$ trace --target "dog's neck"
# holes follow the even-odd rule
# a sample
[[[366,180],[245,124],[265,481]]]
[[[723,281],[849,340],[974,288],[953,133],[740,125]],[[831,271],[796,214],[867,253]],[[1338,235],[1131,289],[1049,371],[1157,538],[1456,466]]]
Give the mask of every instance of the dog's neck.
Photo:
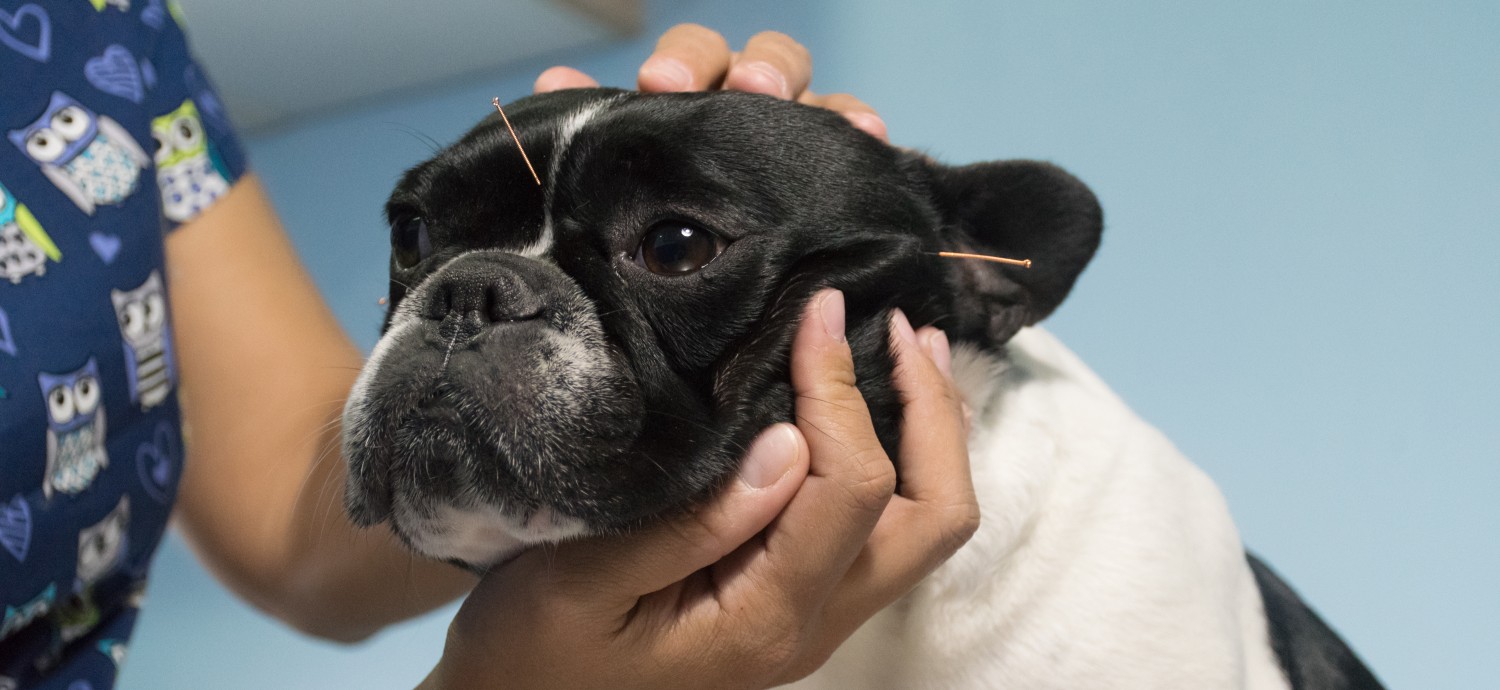
[[[1043,328],[1024,328],[998,352],[960,344],[954,348],[953,371],[958,387],[973,410],[973,430],[969,439],[972,470],[985,524],[973,547],[962,550],[950,564],[955,584],[986,585],[996,580],[981,573],[1003,572],[1022,563],[1034,568],[1034,551],[1061,548],[1054,540],[1065,539],[1076,530],[1113,530],[1106,522],[1156,488],[1133,474],[1144,471],[1181,477],[1217,497],[1217,490],[1159,432],[1140,419],[1079,358]],[[1064,549],[1076,557],[1084,555],[1075,544]]]
[[[867,624],[819,674],[797,688],[870,687],[992,687],[1071,688],[1096,686],[1100,669],[1114,669],[1121,688],[1154,687],[1151,679],[1174,678],[1183,681],[1168,687],[1232,687],[1236,668],[1274,669],[1264,644],[1265,623],[1238,537],[1218,490],[1156,430],[1141,420],[1070,351],[1044,330],[1025,328],[999,354],[961,345],[954,348],[953,374],[975,415],[969,447],[982,524],[973,539],[902,601]],[[1277,688],[1277,678],[1249,674],[1247,688]],[[1207,587],[1185,587],[1181,573],[1206,573]],[[1110,644],[1089,645],[1076,635],[1112,640]]]

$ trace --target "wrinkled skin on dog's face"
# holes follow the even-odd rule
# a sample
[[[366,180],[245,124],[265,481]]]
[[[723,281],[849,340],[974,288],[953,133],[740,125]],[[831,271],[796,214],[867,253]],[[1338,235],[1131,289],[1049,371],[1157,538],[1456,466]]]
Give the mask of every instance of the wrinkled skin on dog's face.
[[[504,125],[494,115],[436,157],[406,172],[386,206],[392,234],[391,291],[385,333],[350,396],[344,416],[344,451],[350,467],[345,505],[354,521],[367,525],[386,520],[417,552],[482,568],[532,543],[627,530],[700,501],[733,474],[748,443],[767,425],[793,418],[787,354],[804,304],[822,286],[843,289],[859,384],[888,452],[896,447],[901,402],[891,387],[887,327],[890,309],[901,307],[916,325],[934,323],[956,338],[996,349],[1020,327],[1044,318],[1061,301],[1097,246],[1101,218],[1093,195],[1070,175],[1045,164],[1018,161],[948,169],[864,135],[830,112],[758,96],[730,93],[649,95],[592,88],[533,96],[506,108],[543,182],[537,187]],[[985,252],[1033,258],[1032,270],[938,259],[937,250]]]

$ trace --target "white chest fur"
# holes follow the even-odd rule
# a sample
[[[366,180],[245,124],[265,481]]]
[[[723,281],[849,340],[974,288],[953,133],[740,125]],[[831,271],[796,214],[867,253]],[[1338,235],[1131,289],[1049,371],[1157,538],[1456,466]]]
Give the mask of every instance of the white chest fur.
[[[816,674],[792,687],[808,690],[861,688],[1076,690],[1100,688],[1284,689],[1288,687],[1269,645],[1261,599],[1223,499],[1215,486],[1156,430],[1133,414],[1087,367],[1050,334],[1036,328],[1023,330],[1009,343],[1010,362],[1002,363],[972,350],[955,350],[955,371],[975,412],[975,430],[970,442],[975,485],[984,520],[970,543],[902,600],[871,620]]]

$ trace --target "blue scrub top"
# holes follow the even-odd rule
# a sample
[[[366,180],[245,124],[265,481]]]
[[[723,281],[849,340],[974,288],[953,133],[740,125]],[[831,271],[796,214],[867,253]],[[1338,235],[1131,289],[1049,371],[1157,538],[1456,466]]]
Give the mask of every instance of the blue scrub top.
[[[0,231],[0,612],[0,688],[103,690],[113,687],[142,598],[149,563],[166,526],[184,461],[163,237],[221,197],[244,170],[244,158],[217,96],[189,52],[175,6],[163,0],[0,0]]]

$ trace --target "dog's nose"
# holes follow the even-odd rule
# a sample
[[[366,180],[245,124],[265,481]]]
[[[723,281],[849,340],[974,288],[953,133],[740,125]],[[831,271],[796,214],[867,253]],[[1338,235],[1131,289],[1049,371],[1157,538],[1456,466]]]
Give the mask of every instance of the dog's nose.
[[[424,318],[441,322],[455,321],[479,328],[488,325],[539,318],[544,312],[544,300],[518,271],[501,259],[485,257],[465,257],[445,269],[428,292],[423,311]]]

